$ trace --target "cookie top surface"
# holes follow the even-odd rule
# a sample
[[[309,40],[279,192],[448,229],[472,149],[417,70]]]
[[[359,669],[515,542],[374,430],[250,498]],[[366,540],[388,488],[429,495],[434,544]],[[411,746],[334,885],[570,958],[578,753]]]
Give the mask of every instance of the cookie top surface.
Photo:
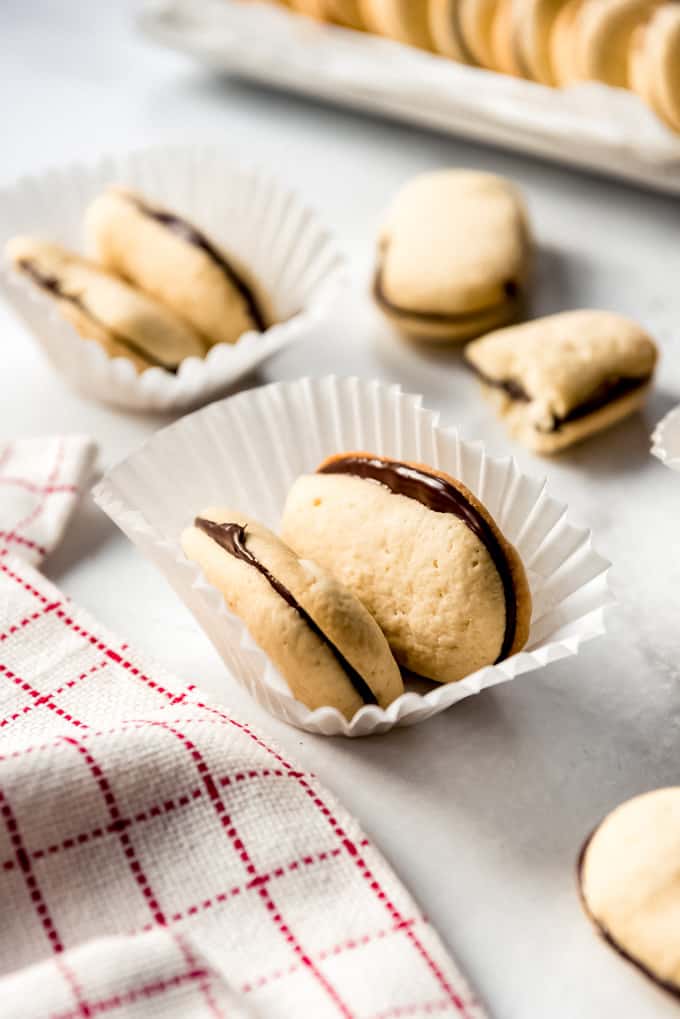
[[[491,174],[456,169],[433,172],[413,178],[395,197],[379,237],[377,274],[385,300],[409,312],[446,315],[476,312],[508,300],[508,287],[513,293],[525,277],[528,252],[528,234],[525,210],[519,194],[510,182]]]
[[[129,279],[138,287],[169,306],[213,343],[218,341],[235,342],[239,335],[251,328],[266,329],[266,323],[260,300],[241,265],[187,218],[123,187],[111,186],[90,204],[85,215],[85,230],[102,264],[107,268]]]
[[[608,311],[582,310],[561,313],[491,333],[469,344],[465,351],[465,359],[488,383],[505,387],[509,396],[540,405],[549,414],[563,417],[590,398],[602,387],[626,379],[641,383],[648,381],[654,370],[657,358],[657,348],[653,341],[638,324],[620,315]]]
[[[521,608],[522,625],[518,629],[518,597],[529,599],[523,570],[514,549],[506,542],[492,517],[470,490],[460,482],[446,474],[424,465],[399,461],[364,452],[348,452],[326,458],[317,469],[317,474],[344,475],[381,484],[394,495],[407,498],[436,513],[450,514],[462,521],[486,550],[501,580],[505,605],[505,630],[497,661],[503,660],[526,641],[524,629],[524,604]]]
[[[591,917],[616,948],[675,994],[680,993],[680,787],[669,787],[638,796],[617,807],[596,829],[584,847],[579,864],[579,881],[584,904]]]

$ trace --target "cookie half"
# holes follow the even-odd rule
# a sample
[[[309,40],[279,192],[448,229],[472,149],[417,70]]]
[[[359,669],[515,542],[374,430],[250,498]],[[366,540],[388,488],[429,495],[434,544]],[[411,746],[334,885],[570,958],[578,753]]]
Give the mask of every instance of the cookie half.
[[[491,39],[493,59],[493,69],[510,76],[519,77],[525,76],[516,42],[515,9],[514,0],[498,0],[491,29]]]
[[[556,76],[552,66],[551,47],[550,43],[555,22],[560,12],[565,5],[565,0],[515,0],[515,19],[514,23],[515,45],[518,52],[520,66],[527,77],[546,85],[552,86],[556,84]]]
[[[466,45],[462,30],[460,19],[460,0],[429,0],[429,28],[435,51],[440,54],[458,62],[467,63],[475,63],[474,57]]]
[[[433,50],[433,41],[430,34],[428,4],[428,0],[358,0],[362,18],[370,31],[406,44],[427,50]]]
[[[527,641],[531,612],[531,596],[520,556],[503,535],[487,510],[464,485],[448,475],[421,464],[400,462],[362,452],[347,452],[324,461],[315,474],[299,477],[290,489],[283,515],[282,536],[300,556],[314,558],[354,592],[380,625],[398,662],[407,670],[440,683],[454,682],[477,670],[518,652]]]
[[[140,196],[119,188],[112,188],[96,199],[87,210],[85,221],[87,233],[102,265],[132,282],[138,288],[163,303],[201,335],[209,346],[220,342],[234,344],[247,330],[265,330],[266,323],[260,300],[241,266],[214,245],[203,233],[182,217],[159,207]]]
[[[629,50],[634,30],[649,18],[658,0],[585,0],[578,22],[577,47],[577,58],[581,73],[585,79],[602,81],[610,85],[625,88],[629,86],[628,69]]]
[[[155,365],[174,371],[186,357],[204,357],[207,348],[200,337],[168,309],[85,259],[53,243],[27,237],[16,237],[7,244],[6,252],[15,269],[55,300],[60,311],[82,337],[98,341],[110,357],[127,357],[139,372]]]
[[[669,787],[638,796],[621,805],[606,817],[585,843],[578,862],[578,880],[582,901],[587,914],[608,943],[656,983],[680,998],[680,787]]]
[[[455,169],[423,174],[408,182],[394,200],[379,237],[373,289],[376,302],[388,319],[404,333],[431,341],[459,340],[471,337],[516,319],[521,311],[528,274],[530,247],[527,218],[522,199],[510,182],[491,174]]]
[[[461,32],[466,48],[471,54],[477,64],[488,69],[492,69],[494,65],[494,59],[492,43],[492,28],[498,0],[459,0],[458,9],[458,16]]]
[[[651,95],[651,104],[655,111],[673,130],[680,132],[680,5],[676,3],[667,3],[660,6],[645,29],[644,42],[644,61],[646,69],[646,78]]]
[[[579,63],[577,49],[577,44],[580,15],[584,4],[584,0],[567,0],[558,13],[551,28],[549,44],[551,69],[555,84],[559,87],[564,87],[583,80],[583,75]]]
[[[225,509],[210,508],[202,512],[181,537],[182,547],[187,558],[197,563],[211,584],[221,592],[231,610],[243,620],[251,634],[284,676],[294,696],[312,710],[324,706],[335,706],[348,720],[365,704],[377,704],[385,708],[404,691],[399,669],[375,620],[353,594],[316,563],[301,559],[269,530],[247,516]]]
[[[655,343],[638,324],[624,317],[608,311],[584,310],[561,313],[494,332],[467,345],[464,358],[480,378],[486,395],[494,404],[513,436],[536,452],[548,454],[556,452],[620,420],[641,406],[650,387],[658,355]]]

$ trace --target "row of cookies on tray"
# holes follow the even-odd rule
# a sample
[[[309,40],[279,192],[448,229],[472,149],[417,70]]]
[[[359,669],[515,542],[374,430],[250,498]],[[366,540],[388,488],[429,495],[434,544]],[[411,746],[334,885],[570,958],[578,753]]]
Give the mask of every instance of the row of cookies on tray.
[[[634,90],[670,128],[680,132],[680,7],[675,1],[662,3],[657,0],[288,0],[283,4],[300,13],[347,27],[366,30],[461,62],[559,87],[590,80]]]
[[[202,358],[217,343],[233,344],[249,330],[264,331],[268,317],[265,298],[248,277],[247,269],[183,217],[125,189],[112,187],[94,200],[84,214],[84,228],[93,257],[88,259],[50,240],[25,236],[14,237],[7,245],[7,254],[15,269],[56,301],[58,309],[83,338],[96,340],[110,357],[126,357],[140,373],[154,366],[173,371],[188,357]]]

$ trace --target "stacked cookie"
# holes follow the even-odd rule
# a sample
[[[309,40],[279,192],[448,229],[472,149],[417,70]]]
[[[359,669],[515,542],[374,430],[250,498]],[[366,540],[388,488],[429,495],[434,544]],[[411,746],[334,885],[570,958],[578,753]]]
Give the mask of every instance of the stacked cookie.
[[[245,331],[266,329],[263,300],[247,277],[245,269],[184,218],[154,204],[141,196],[114,187],[94,200],[85,214],[85,230],[96,258],[86,258],[50,241],[29,237],[17,237],[8,242],[7,254],[15,269],[55,303],[56,307],[84,338],[97,341],[109,356],[127,358],[140,373],[153,366],[174,372],[187,357],[203,357],[215,343],[234,344]]]
[[[386,707],[404,691],[401,670],[438,683],[454,682],[519,652],[528,639],[532,598],[521,559],[484,506],[461,482],[427,465],[397,461],[365,452],[343,452],[324,461],[315,473],[298,478],[289,491],[283,515],[280,538],[240,511],[210,508],[201,512],[181,537],[185,556],[197,564],[277,667],[295,697],[312,709],[333,705],[349,720],[366,703]]]
[[[658,0],[289,0],[287,6],[309,16],[356,29],[363,29],[462,62],[509,75],[527,78],[548,86],[563,87],[581,81],[597,81],[635,91],[672,130],[680,131],[680,6],[673,0],[663,3]]]
[[[392,324],[409,338],[439,343],[470,340],[464,351],[465,362],[481,380],[483,391],[509,427],[511,434],[537,453],[553,454],[629,415],[641,406],[650,388],[657,359],[656,344],[638,324],[612,312],[591,309],[562,313],[517,325],[524,312],[530,279],[531,245],[528,217],[521,196],[511,183],[491,174],[455,169],[423,174],[407,183],[394,199],[378,237],[372,293],[379,308]]]

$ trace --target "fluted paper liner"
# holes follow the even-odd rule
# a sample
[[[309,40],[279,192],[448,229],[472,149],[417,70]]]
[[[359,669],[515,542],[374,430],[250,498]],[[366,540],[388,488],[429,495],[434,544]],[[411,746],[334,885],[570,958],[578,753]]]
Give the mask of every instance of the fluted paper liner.
[[[247,267],[272,305],[277,323],[263,333],[247,332],[234,345],[218,344],[203,358],[186,358],[175,374],[154,366],[138,376],[128,358],[110,358],[96,341],[83,339],[57,310],[54,300],[11,269],[6,260],[0,275],[0,291],[58,369],[76,388],[102,401],[130,409],[154,411],[183,410],[214,399],[280,349],[305,338],[333,313],[344,282],[344,261],[332,237],[300,199],[259,170],[236,163],[220,148],[198,147],[157,147],[99,160],[95,165],[76,165],[21,179],[0,193],[0,247],[16,234],[34,235],[86,253],[82,216],[91,200],[112,184],[121,184],[187,218]]]
[[[440,427],[437,414],[423,408],[421,398],[380,382],[329,377],[268,385],[215,403],[158,432],[139,450],[109,472],[95,490],[96,501],[164,575],[210,637],[232,675],[264,707],[279,718],[311,732],[354,736],[385,732],[394,726],[418,723],[474,693],[577,652],[581,643],[604,632],[604,608],[609,602],[606,574],[610,564],[592,549],[590,533],[568,524],[565,506],[548,496],[544,482],[522,474],[513,459],[489,457],[480,443],[463,441],[455,428]],[[348,723],[334,707],[310,710],[292,697],[282,676],[251,638],[244,624],[228,610],[220,594],[207,583],[198,567],[184,558],[179,544],[180,534],[204,506],[222,504],[243,510],[276,531],[290,484],[302,473],[313,472],[324,456],[356,448],[433,465],[463,481],[490,510],[506,536],[516,545],[526,566],[534,600],[531,630],[526,649],[497,665],[486,667],[455,683],[434,688],[426,693],[407,692],[385,710],[368,704]]]
[[[652,436],[652,454],[673,471],[680,471],[680,405],[671,411],[659,422]]]

